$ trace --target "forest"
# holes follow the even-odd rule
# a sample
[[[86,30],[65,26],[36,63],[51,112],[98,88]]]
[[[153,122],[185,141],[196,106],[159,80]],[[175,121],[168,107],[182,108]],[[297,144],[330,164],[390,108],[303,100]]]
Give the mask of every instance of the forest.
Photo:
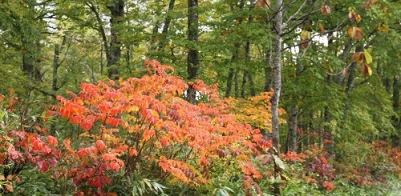
[[[0,195],[93,195],[106,196],[129,195],[137,196],[158,195],[230,196],[281,195],[401,195],[401,51],[401,1],[395,0],[158,0],[0,0],[0,126]]]

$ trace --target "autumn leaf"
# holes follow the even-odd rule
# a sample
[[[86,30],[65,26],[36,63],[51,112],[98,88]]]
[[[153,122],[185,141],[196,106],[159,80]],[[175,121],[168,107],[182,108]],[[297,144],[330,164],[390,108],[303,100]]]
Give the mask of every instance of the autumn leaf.
[[[321,10],[322,15],[327,15],[331,13],[331,9],[329,5],[325,4],[323,4]]]
[[[265,8],[269,8],[270,6],[270,1],[268,0],[259,0],[255,3],[255,7]]]
[[[13,192],[14,190],[12,185],[10,184],[4,184],[4,186],[8,192]]]
[[[115,155],[108,153],[102,155],[102,159],[106,161],[110,161],[114,159],[115,159]]]
[[[73,149],[72,150],[71,143],[70,139],[66,139],[63,141],[65,148],[66,148],[68,152],[73,153],[76,151]]]
[[[131,157],[139,155],[138,154],[137,150],[135,148],[131,147],[129,149],[129,153],[127,154]]]
[[[372,74],[372,70],[367,64],[363,64],[361,67],[361,71],[363,76],[371,76]]]
[[[361,28],[357,27],[350,27],[348,30],[348,35],[353,39],[360,41],[362,39],[363,31]]]
[[[116,171],[117,172],[120,170],[121,166],[120,164],[114,161],[111,161],[110,163],[110,167],[111,169]]]
[[[53,146],[57,146],[58,144],[58,142],[57,138],[56,138],[53,136],[47,136],[47,140],[49,144]]]
[[[362,17],[358,14],[354,11],[356,10],[351,9],[348,16],[350,21],[356,21],[358,24],[362,19]]]
[[[364,7],[367,9],[371,7],[371,5],[372,5],[378,2],[378,0],[367,0],[369,1],[365,2]]]
[[[114,127],[116,127],[120,124],[121,120],[113,117],[109,117],[107,118],[106,119],[106,124],[110,125]]]
[[[166,137],[162,137],[161,139],[161,143],[163,147],[167,147],[169,144],[169,143]]]
[[[146,142],[148,140],[155,135],[155,130],[151,130],[147,129],[149,130],[145,130],[142,137],[143,137],[143,138]]]
[[[104,150],[106,146],[104,142],[105,141],[99,140],[97,140],[96,143],[96,149],[101,152],[102,151]]]
[[[319,22],[318,25],[321,35],[322,34],[326,31],[325,30],[323,24]]]
[[[300,34],[301,36],[301,40],[306,40],[311,39],[311,32],[310,32],[306,30],[302,30]]]
[[[89,131],[92,127],[95,121],[95,117],[93,116],[87,116],[86,118],[82,120],[80,124],[82,129],[86,131]]]
[[[70,118],[74,113],[71,109],[67,108],[61,108],[60,111],[59,110],[61,116],[65,118]]]
[[[354,53],[351,57],[351,59],[359,64],[361,64],[365,62],[365,56],[363,52],[358,52]]]
[[[40,172],[44,172],[48,171],[49,167],[49,163],[46,161],[40,161],[38,162],[37,163],[38,167],[39,165],[40,171]]]
[[[330,192],[335,188],[334,184],[330,183],[332,182],[324,181],[322,184],[323,187],[326,188],[327,191]]]
[[[83,118],[81,115],[75,115],[70,118],[70,123],[73,124],[80,124],[82,122]]]

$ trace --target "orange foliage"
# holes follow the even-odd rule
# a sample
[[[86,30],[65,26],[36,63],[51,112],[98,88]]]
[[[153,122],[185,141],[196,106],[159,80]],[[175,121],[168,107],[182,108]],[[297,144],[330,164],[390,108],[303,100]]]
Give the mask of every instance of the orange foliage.
[[[241,99],[227,98],[225,101],[228,105],[231,110],[235,115],[235,119],[242,123],[246,123],[265,131],[271,132],[271,115],[270,100],[273,92],[264,92],[259,95],[246,99]],[[281,115],[286,113],[283,109],[279,109],[279,112]],[[280,118],[280,123],[285,123],[284,119]]]
[[[254,116],[243,120],[238,112],[236,118],[243,122],[256,122],[260,119],[265,120],[256,126],[263,128],[270,127],[268,101],[271,95],[267,93],[248,100],[238,102],[234,100],[223,101],[218,97],[217,86],[209,87],[200,80],[190,84],[209,101],[194,105],[183,99],[183,93],[189,87],[182,78],[168,74],[173,69],[156,61],[144,61],[149,74],[139,78],[130,78],[126,80],[103,82],[96,84],[81,83],[82,91],[77,94],[69,93],[72,98],[56,97],[60,102],[59,106],[54,106],[48,114],[60,116],[67,119],[73,124],[80,126],[83,132],[80,137],[85,139],[77,150],[71,147],[71,139],[64,140],[64,146],[66,150],[64,155],[69,168],[64,168],[68,177],[78,186],[84,183],[95,188],[100,188],[112,182],[105,171],[118,171],[125,166],[126,174],[141,167],[140,172],[144,172],[155,163],[164,171],[158,176],[162,179],[178,180],[191,185],[195,185],[207,183],[215,160],[227,161],[241,168],[245,175],[252,179],[259,179],[264,176],[249,161],[252,157],[266,152],[272,145],[271,141],[266,140],[258,129],[254,129],[249,125],[238,123],[230,113],[229,106],[252,104],[257,107],[247,107]]]

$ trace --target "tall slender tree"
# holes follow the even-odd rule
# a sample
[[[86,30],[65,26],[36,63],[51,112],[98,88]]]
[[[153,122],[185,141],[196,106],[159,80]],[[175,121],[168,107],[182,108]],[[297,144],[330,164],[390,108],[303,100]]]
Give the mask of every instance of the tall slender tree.
[[[199,34],[199,27],[198,4],[198,0],[188,0],[188,40],[189,42],[188,47],[189,45],[187,56],[187,67],[188,79],[191,80],[195,79],[197,77],[199,66],[199,61],[197,45]],[[196,90],[191,86],[190,86],[187,92],[187,100],[192,103],[195,103],[196,99]]]

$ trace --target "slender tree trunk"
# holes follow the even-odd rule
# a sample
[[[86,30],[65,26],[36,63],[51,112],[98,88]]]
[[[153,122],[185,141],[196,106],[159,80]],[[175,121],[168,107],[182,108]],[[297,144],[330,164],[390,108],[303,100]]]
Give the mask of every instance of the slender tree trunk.
[[[41,61],[39,59],[38,57],[40,53],[40,47],[39,40],[33,40],[36,38],[29,35],[25,35],[25,31],[21,33],[22,40],[22,44],[26,51],[22,54],[22,70],[27,74],[29,79],[33,81],[40,82],[42,81],[42,76],[39,69],[35,64]]]
[[[232,87],[234,76],[236,77],[236,70],[235,72],[234,68],[230,68],[229,71],[227,79],[227,83],[225,97],[227,97],[231,96]],[[236,42],[234,45],[233,53],[231,59],[231,64],[238,61],[239,55],[240,43]]]
[[[100,54],[100,74],[103,75],[104,66],[103,55],[104,51],[103,46],[104,48],[103,44],[99,44],[101,45]]]
[[[267,66],[264,67],[265,82],[264,87],[264,91],[267,92],[272,90],[273,86],[273,73],[272,69],[274,60],[273,59],[273,52],[274,44],[273,42],[270,46],[269,52],[268,53],[265,57],[265,59]]]
[[[298,109],[295,107],[290,108],[289,119],[288,125],[289,123],[289,129],[287,139],[286,150],[287,152],[290,151],[296,152],[297,150],[297,139],[298,121]]]
[[[152,36],[151,34],[150,45],[150,50],[153,51],[157,48],[157,47],[156,43],[161,40],[160,39],[158,36],[159,32],[160,31],[158,31],[160,27],[160,21],[158,20],[156,20],[154,26],[153,24]]]
[[[400,78],[399,76],[395,76],[393,80],[393,104],[394,110],[398,110],[400,107],[400,84],[399,82]]]
[[[275,31],[276,35],[275,46],[275,52],[273,68],[273,72],[274,80],[273,85],[274,93],[271,99],[272,121],[272,129],[273,145],[277,150],[279,154],[280,150],[280,145],[279,122],[279,103],[281,91],[282,84],[281,77],[281,58],[282,40],[283,18],[283,0],[277,0],[276,16],[275,21]]]
[[[164,48],[167,42],[167,36],[171,21],[171,17],[170,15],[172,11],[174,8],[175,0],[170,0],[168,8],[167,15],[164,22],[161,38],[158,45],[158,51],[162,51]]]
[[[97,30],[99,33],[102,39],[101,52],[101,60],[100,64],[101,68],[101,74],[103,74],[104,65],[103,64],[103,52],[104,50],[106,57],[107,65],[108,67],[108,62],[109,62],[111,58],[110,55],[110,48],[107,40],[106,31],[105,31],[102,19],[98,11],[98,8],[91,2],[86,2],[86,4],[93,13],[95,16],[96,20],[98,23],[99,27]]]
[[[242,79],[241,92],[241,97],[244,98],[245,98],[246,94],[246,85],[248,77],[249,72],[246,70],[245,69],[243,75]]]
[[[60,51],[59,46],[57,43],[55,46],[54,52],[53,67],[53,72],[52,85],[52,89],[55,93],[58,89],[58,77],[59,59]]]
[[[255,96],[256,95],[254,86],[254,82],[253,78],[252,73],[250,73],[246,70],[245,69],[244,76],[246,75],[248,80],[249,80],[250,91],[250,95],[253,96]],[[250,53],[251,45],[249,40],[248,39],[245,45],[245,63],[247,64],[250,62],[251,58]],[[253,21],[253,16],[251,15],[249,15],[248,20],[248,24],[251,24]],[[254,8],[254,4],[253,0],[251,0],[249,1],[250,5],[250,9],[252,9]],[[244,93],[245,95],[245,92]]]
[[[234,90],[235,98],[238,98],[239,96],[239,86],[238,79],[239,71],[237,71],[239,70],[235,71],[234,76]]]
[[[232,87],[232,83],[234,75],[234,69],[232,68],[230,68],[229,71],[227,78],[227,84],[226,88],[225,97],[229,97],[231,95]]]
[[[265,78],[265,82],[263,90],[266,92],[271,91],[273,86],[272,71],[270,67],[270,65],[272,64],[268,63],[269,66],[266,66],[264,69]]]
[[[117,64],[121,57],[121,42],[119,37],[119,33],[123,19],[125,13],[124,11],[125,1],[123,0],[112,0],[112,5],[108,7],[111,13],[110,23],[111,27],[110,48],[109,54],[110,53],[107,65],[109,68],[108,73],[108,77],[115,80],[119,78],[119,73],[118,69]]]
[[[353,41],[351,40],[349,40],[349,41],[345,47],[341,55],[341,60],[344,62],[346,62],[347,57],[350,52],[353,45]],[[337,83],[339,84],[343,84],[345,77],[343,74],[338,74],[337,79]]]
[[[188,0],[188,33],[189,47],[187,57],[187,67],[188,79],[191,80],[195,79],[197,75],[199,67],[198,50],[196,49],[196,45],[198,41],[198,32],[199,34],[198,25],[198,0]],[[196,93],[192,86],[190,86],[188,90],[187,96],[187,100],[192,103],[196,103]]]
[[[246,76],[249,81],[250,90],[250,94],[251,96],[255,96],[256,95],[252,73],[251,73],[246,70],[244,72],[244,76]],[[249,63],[251,58],[250,55],[250,41],[247,41],[246,45],[245,46],[245,63],[247,64]],[[250,15],[249,19],[250,23],[252,21],[252,17]],[[246,79],[245,80],[246,82]],[[244,90],[244,87],[243,88]],[[245,95],[245,92],[244,93]]]

